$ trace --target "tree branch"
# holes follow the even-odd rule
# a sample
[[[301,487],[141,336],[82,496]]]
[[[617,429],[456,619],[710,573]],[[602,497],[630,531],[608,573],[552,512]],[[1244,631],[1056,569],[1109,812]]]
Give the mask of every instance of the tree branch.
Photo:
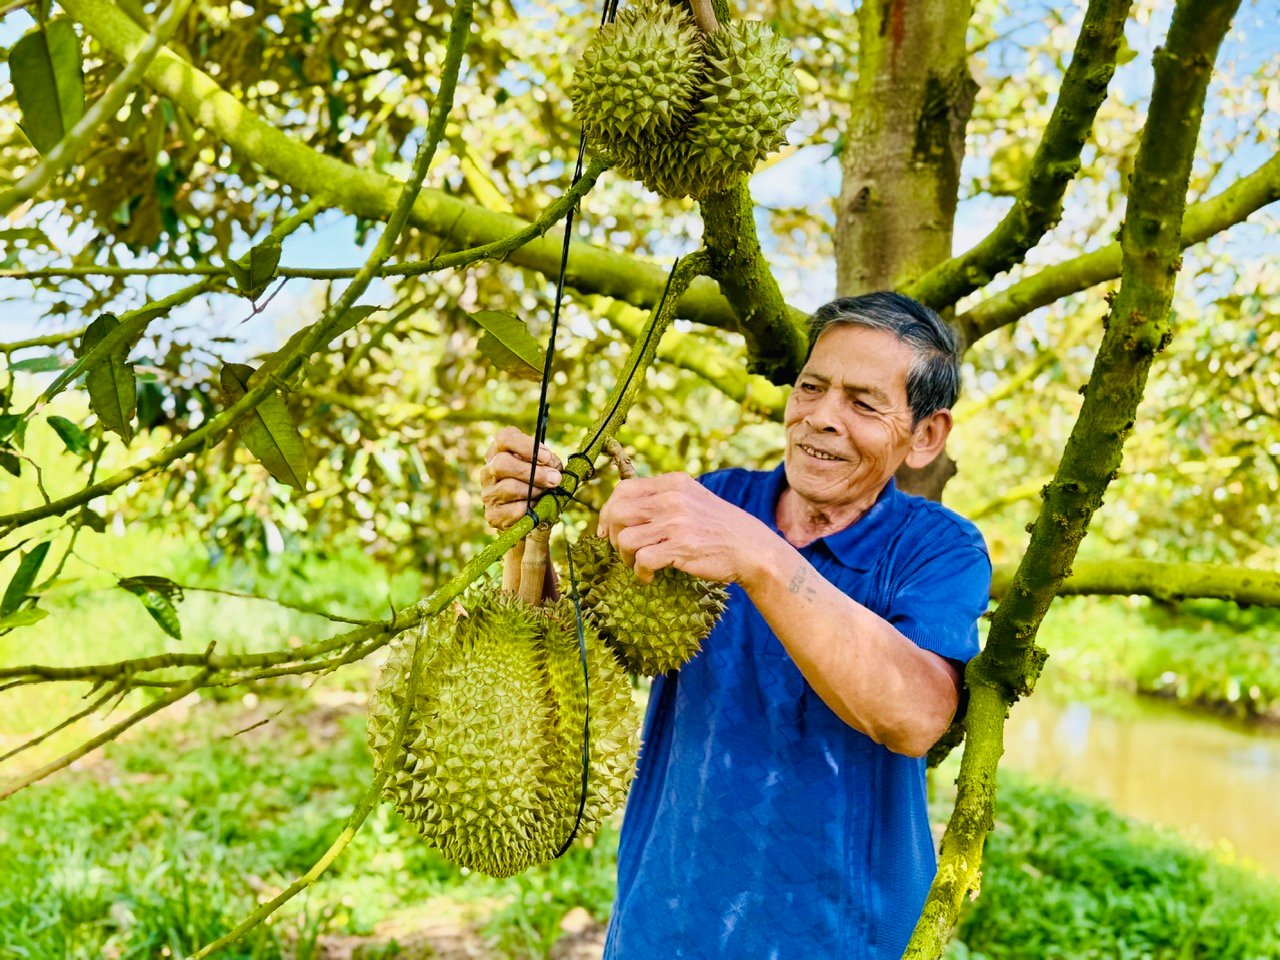
[[[700,204],[704,222],[704,242],[712,257],[712,273],[737,314],[737,328],[747,340],[749,372],[762,375],[775,384],[783,385],[793,383],[807,353],[806,314],[788,307],[762,252],[756,230],[754,205],[745,177],[741,177],[729,191],[707,197]]]
[[[966,736],[955,809],[944,834],[938,871],[904,958],[936,960],[943,954],[965,897],[977,885],[984,841],[993,824],[996,768],[1003,749],[1003,726],[1011,703],[1032,691],[1046,655],[1034,642],[1040,623],[1069,572],[1080,543],[1110,481],[1117,475],[1124,442],[1133,426],[1152,360],[1171,338],[1169,318],[1188,183],[1213,61],[1240,0],[1179,0],[1164,48],[1155,55],[1155,78],[1148,118],[1142,133],[1121,240],[1123,255],[1121,288],[1113,306],[1079,414],[1031,535],[1030,542],[1004,599],[993,614],[986,647],[965,671],[971,700],[964,722]]]
[[[42,506],[0,517],[0,535],[41,518],[62,513],[95,499],[200,448],[215,445],[250,411],[296,373],[301,375],[305,361],[322,346],[350,327],[347,317],[376,274],[390,256],[410,214],[443,133],[452,102],[471,23],[469,3],[455,8],[438,95],[427,132],[416,154],[410,179],[404,184],[382,234],[361,270],[320,320],[278,351],[259,369],[257,381],[236,403],[178,442],[96,484],[90,484],[78,492]],[[110,336],[97,345],[102,350]],[[98,0],[85,0],[92,6]],[[119,334],[124,324],[112,333]]]
[[[1080,167],[1080,156],[1112,76],[1131,0],[1090,0],[1070,64],[1066,70],[1055,106],[1033,158],[1027,178],[1012,207],[995,229],[968,252],[934,266],[908,288],[907,293],[936,309],[944,309],[1020,261],[1061,218],[1063,195]]]
[[[143,74],[156,55],[172,37],[190,5],[191,0],[172,0],[142,43],[120,58],[125,65],[99,98],[72,128],[37,165],[8,190],[0,191],[0,217],[6,216],[19,204],[33,196],[75,159],[100,125],[118,111],[135,88],[141,83]]]
[[[1280,607],[1280,573],[1230,565],[1136,560],[1110,560],[1075,563],[1069,575],[1058,588],[1057,595],[1093,595],[1146,596],[1163,601],[1177,601],[1195,598],[1211,598],[1229,600],[1241,605]],[[991,591],[993,600],[1008,594],[1016,568],[1014,564],[1004,564],[994,570]]]
[[[983,301],[957,317],[956,322],[970,345],[985,336],[1016,321],[1025,314],[1072,294],[1120,276],[1122,262],[1121,245],[1117,242],[1041,270]],[[1255,212],[1280,198],[1280,154],[1278,154],[1216,196],[1187,207],[1183,221],[1180,243],[1182,249],[1199,243],[1247,218]]]
[[[145,75],[145,82],[242,155],[310,196],[318,196],[363,218],[384,220],[394,203],[397,184],[392,178],[359,169],[300,144],[248,110],[207,75],[166,49],[160,53]],[[609,295],[646,308],[657,303],[667,278],[663,267],[578,241],[572,244],[567,284],[582,292]],[[439,236],[446,236],[463,246],[478,246],[500,240],[527,228],[529,223],[513,215],[490,211],[437,190],[421,190],[410,218],[415,226]],[[141,31],[113,5],[103,0],[66,0],[64,7],[104,48],[118,55],[141,37]],[[679,316],[713,326],[736,330],[735,314],[712,279],[695,280],[677,307]],[[543,238],[525,245],[511,255],[511,262],[554,277],[559,270],[560,241]]]

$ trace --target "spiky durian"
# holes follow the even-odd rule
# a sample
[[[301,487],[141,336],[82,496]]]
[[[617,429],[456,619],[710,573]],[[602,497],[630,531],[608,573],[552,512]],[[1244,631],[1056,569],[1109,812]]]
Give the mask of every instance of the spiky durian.
[[[701,71],[700,37],[692,20],[683,10],[650,0],[625,9],[613,23],[602,26],[587,47],[578,66],[570,92],[575,112],[592,142],[609,153],[628,144],[671,135],[692,111]]]
[[[387,781],[383,794],[449,861],[495,876],[508,876],[552,858],[572,831],[581,790],[582,698],[576,630],[573,637],[572,664],[577,667],[577,687],[573,685],[564,636],[563,611],[530,607],[509,594],[487,587],[468,598],[465,614],[448,612],[394,641],[370,702],[368,739],[379,766],[404,704],[415,642],[424,644],[422,676],[409,716],[405,751]],[[591,783],[581,834],[589,834],[623,800],[637,750],[636,721],[630,696],[598,638],[592,633],[588,647],[593,683],[591,690]]]
[[[639,746],[639,719],[626,674],[588,621],[583,623],[588,685],[584,687],[582,662],[573,604],[567,597],[541,608],[548,618],[543,640],[550,690],[559,710],[559,724],[575,757],[580,759],[589,692],[589,779],[580,834],[592,833],[604,819],[622,806],[633,775]],[[572,767],[572,783],[575,797],[581,790],[581,762]]]
[[[604,537],[584,537],[571,547],[577,574],[581,580],[582,607],[598,632],[627,670],[653,677],[678,667],[692,658],[724,609],[728,593],[722,584],[706,581],[674,568],[659,569],[650,585],[643,583],[618,557]]]
[[[723,189],[742,175],[751,173],[759,161],[785,143],[785,129],[798,116],[799,100],[788,41],[773,34],[765,24],[755,21],[731,20],[705,39],[706,73],[699,90],[699,108],[684,137],[691,162],[691,195],[700,196]]]

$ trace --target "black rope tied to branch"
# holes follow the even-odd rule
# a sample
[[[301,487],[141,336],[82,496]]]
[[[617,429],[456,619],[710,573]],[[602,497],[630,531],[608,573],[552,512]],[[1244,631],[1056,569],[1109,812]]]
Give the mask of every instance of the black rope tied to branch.
[[[526,498],[529,504],[528,514],[533,514],[533,495],[540,449],[545,442],[549,411],[549,390],[564,292],[576,207],[569,210],[565,218],[563,238],[548,344],[544,359],[534,437],[534,445]],[[582,773],[578,807],[573,827],[552,859],[562,856],[575,840],[582,824],[588,790],[590,766],[590,691],[584,626],[572,556],[569,560],[570,591],[574,608],[584,687],[584,709],[581,763]],[[580,137],[570,189],[577,185],[582,177],[586,147],[585,130]],[[600,26],[612,23],[616,16],[619,0],[605,0]],[[570,463],[576,458],[586,462],[587,470],[583,480],[587,479],[594,470],[589,458],[581,454],[573,454]]]

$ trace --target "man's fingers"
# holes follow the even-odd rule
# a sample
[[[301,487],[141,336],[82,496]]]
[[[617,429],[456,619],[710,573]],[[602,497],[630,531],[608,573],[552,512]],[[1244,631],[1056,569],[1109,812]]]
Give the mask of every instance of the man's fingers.
[[[532,462],[534,443],[533,438],[514,427],[507,426],[499,430],[485,457],[491,461],[498,454],[507,453],[523,461],[526,465]],[[563,469],[563,464],[559,457],[545,445],[540,445],[538,449],[538,462],[558,470]]]
[[[529,497],[529,490],[527,478],[506,478],[498,481],[492,481],[486,484],[483,496],[484,502],[498,505],[521,501],[527,501]],[[535,498],[549,489],[551,485],[534,485],[533,494]]]
[[[530,461],[508,451],[497,453],[489,458],[481,472],[481,485],[486,489],[490,486],[510,479],[523,481],[527,485],[531,466]],[[552,465],[539,465],[535,475],[535,485],[546,487],[555,487],[562,481],[559,469]]]

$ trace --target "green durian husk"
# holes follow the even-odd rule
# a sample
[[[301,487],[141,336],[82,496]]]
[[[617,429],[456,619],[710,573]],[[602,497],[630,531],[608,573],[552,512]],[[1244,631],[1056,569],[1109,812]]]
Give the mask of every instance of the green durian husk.
[[[682,10],[650,0],[624,9],[613,23],[601,26],[584,52],[569,92],[577,116],[593,145],[605,147],[624,137],[661,138],[672,135],[691,115],[702,70],[701,38],[691,18]]]
[[[656,676],[677,668],[693,658],[723,611],[728,593],[723,584],[703,580],[671,567],[657,571],[651,584],[645,584],[618,558],[606,538],[585,536],[571,547],[584,611],[625,670],[647,676]]]
[[[466,597],[464,615],[450,611],[393,640],[369,704],[368,740],[379,768],[404,703],[415,641],[426,644],[422,676],[405,737],[406,749],[387,780],[383,795],[450,862],[500,878],[552,859],[573,829],[581,790],[582,713],[581,672],[575,629],[571,663],[577,670],[577,687],[570,683],[563,610],[532,607],[495,588],[483,588]],[[629,689],[621,689],[601,641],[593,635],[588,662],[601,677],[591,685],[591,769],[588,811],[578,835],[587,836],[624,800],[638,746],[638,721]]]
[[[776,36],[761,22],[733,20],[703,40],[703,65],[692,114],[673,135],[658,135],[632,128],[592,143],[615,160],[617,172],[640,181],[662,196],[703,198],[727,190],[743,175],[749,175],[760,161],[785,143],[785,128],[798,117],[800,102],[787,40]]]

